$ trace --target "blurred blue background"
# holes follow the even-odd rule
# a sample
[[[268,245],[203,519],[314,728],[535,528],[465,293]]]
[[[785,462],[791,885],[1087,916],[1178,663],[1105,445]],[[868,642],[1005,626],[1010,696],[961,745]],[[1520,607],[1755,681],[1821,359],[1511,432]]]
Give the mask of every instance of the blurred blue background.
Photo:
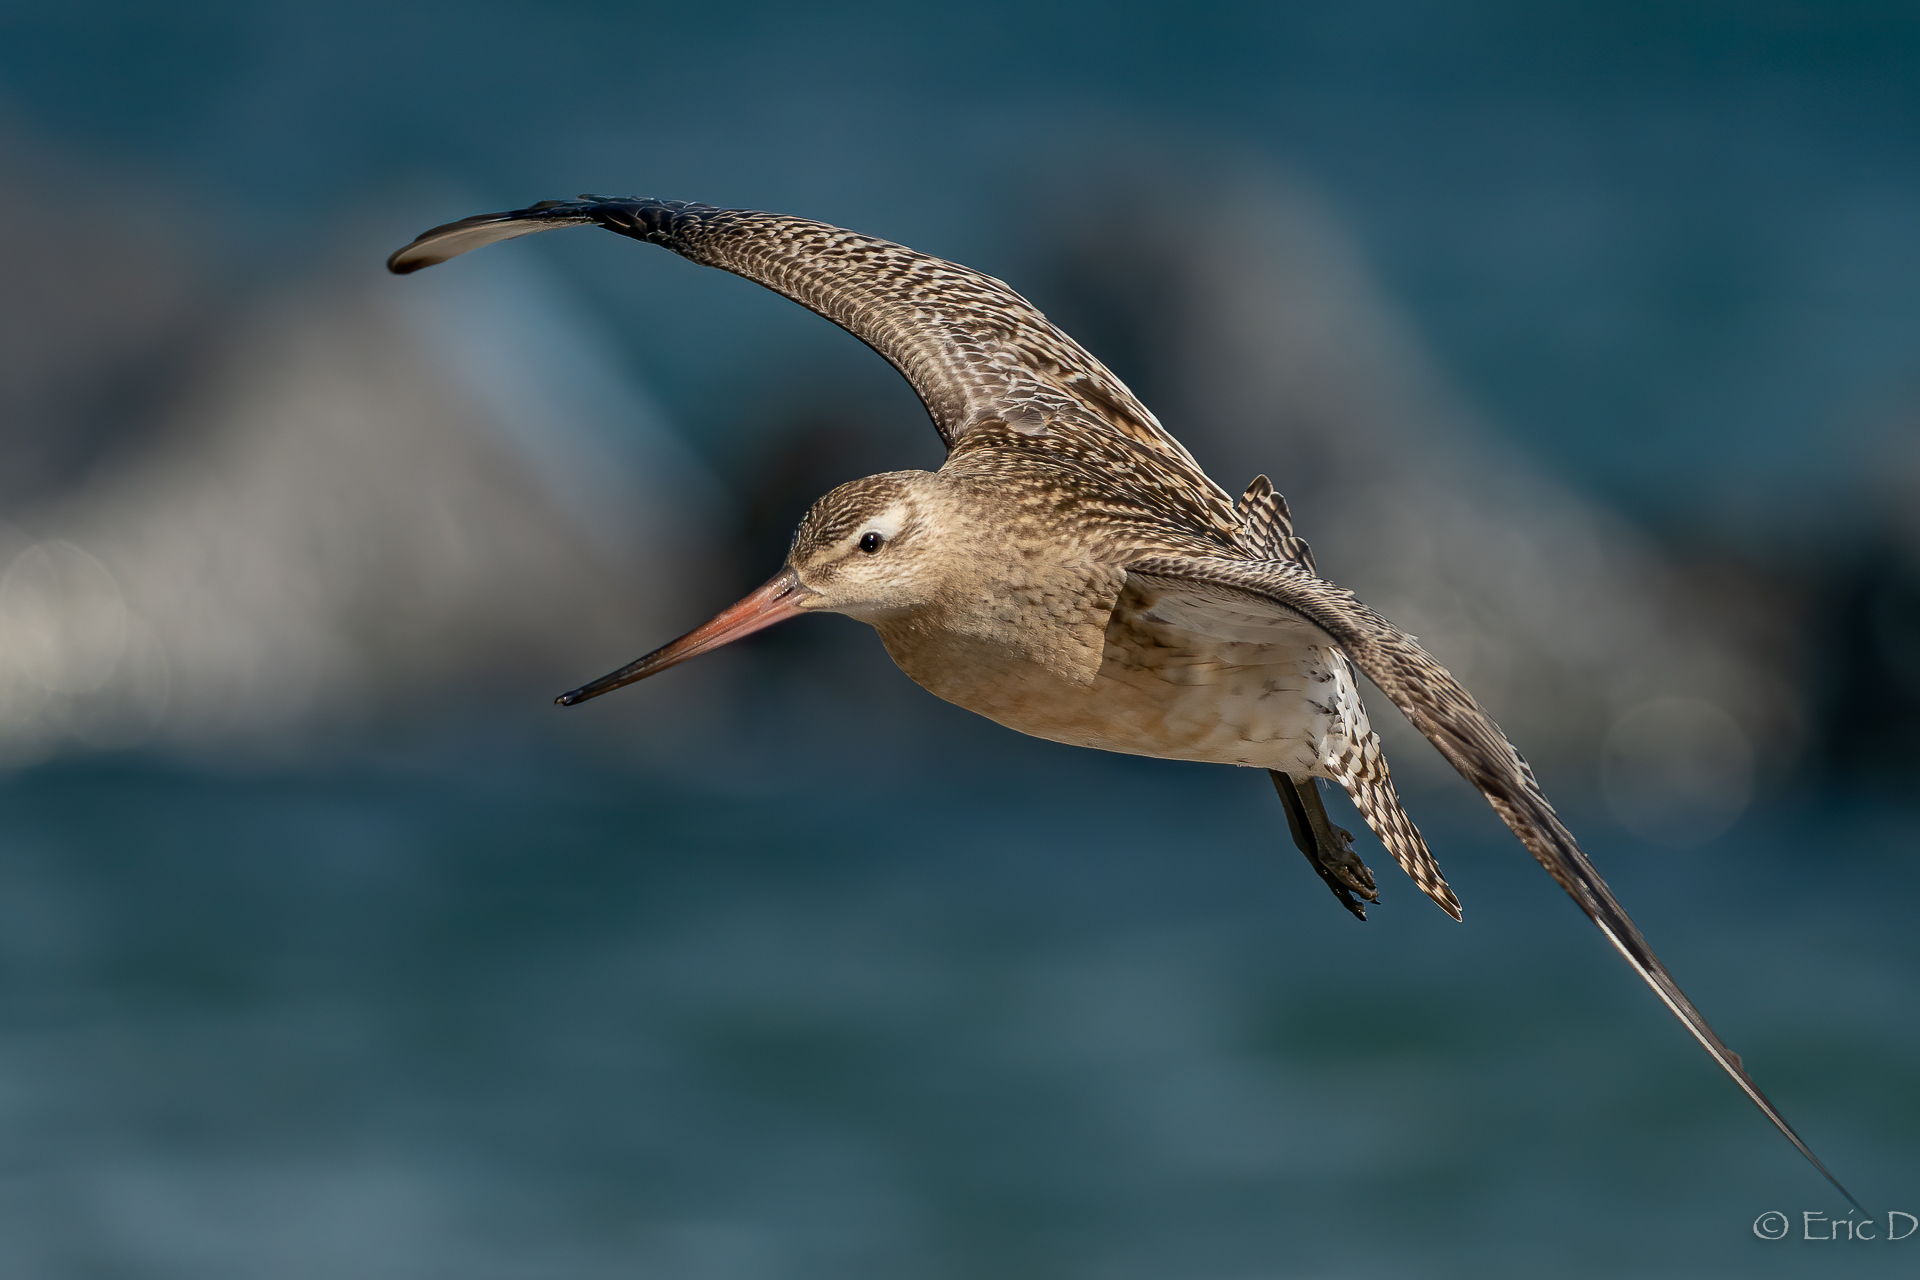
[[[1475,797],[1410,733],[1390,741],[1405,793],[1467,907],[1457,927],[1395,881],[1362,927],[1315,886],[1258,774],[1097,755],[1019,738],[921,694],[857,624],[812,618],[564,716],[547,700],[704,619],[771,572],[810,499],[859,473],[939,462],[938,443],[906,386],[851,337],[744,282],[586,231],[516,243],[399,281],[380,262],[428,224],[587,190],[780,209],[883,235],[1006,277],[1128,379],[1228,488],[1273,475],[1328,573],[1418,635],[1492,707],[1678,977],[1826,1161],[1872,1209],[1920,1213],[1914,784],[1920,712],[1920,15],[1910,5],[1363,3],[1333,5],[636,6],[123,4],[0,7],[0,1045],[0,1273],[24,1277],[1063,1277],[1112,1278],[1909,1275],[1920,1243],[1759,1241],[1759,1214],[1845,1208],[1690,1042]]]

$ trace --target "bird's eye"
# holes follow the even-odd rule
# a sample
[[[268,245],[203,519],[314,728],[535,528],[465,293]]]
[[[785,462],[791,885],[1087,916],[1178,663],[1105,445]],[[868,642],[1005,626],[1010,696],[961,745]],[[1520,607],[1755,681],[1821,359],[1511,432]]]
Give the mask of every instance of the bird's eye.
[[[878,531],[867,531],[860,539],[858,545],[861,550],[868,554],[876,554],[885,540]]]

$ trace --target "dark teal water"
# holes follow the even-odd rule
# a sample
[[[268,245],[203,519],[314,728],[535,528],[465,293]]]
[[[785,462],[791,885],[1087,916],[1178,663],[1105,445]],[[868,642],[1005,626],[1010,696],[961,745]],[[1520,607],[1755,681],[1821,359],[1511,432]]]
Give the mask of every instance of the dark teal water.
[[[1836,1211],[1837,1199],[1745,1103],[1510,840],[1469,810],[1429,797],[1421,809],[1469,913],[1456,927],[1398,882],[1365,926],[1341,913],[1286,844],[1279,812],[1257,774],[1086,756],[985,731],[994,751],[968,769],[880,761],[842,777],[740,778],[732,791],[581,770],[561,758],[460,756],[283,775],[215,776],[138,763],[41,768],[0,787],[0,1267],[14,1277],[784,1277],[1771,1276],[1912,1274],[1920,1243],[1759,1241],[1750,1226],[1762,1212]],[[1915,889],[1909,814],[1860,805],[1753,817],[1718,846],[1682,856],[1596,842],[1595,855],[1693,994],[1805,1134],[1872,1209],[1920,1211],[1915,1165],[1920,949],[1906,920]]]

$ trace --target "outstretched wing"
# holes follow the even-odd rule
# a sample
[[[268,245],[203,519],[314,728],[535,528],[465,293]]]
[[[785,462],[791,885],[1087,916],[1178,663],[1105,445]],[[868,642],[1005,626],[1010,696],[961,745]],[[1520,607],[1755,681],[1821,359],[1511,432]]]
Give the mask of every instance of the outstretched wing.
[[[889,360],[916,389],[949,449],[980,423],[996,420],[1039,428],[1050,422],[1098,423],[1170,456],[1215,490],[1185,449],[1112,373],[998,278],[893,243],[799,217],[678,202],[584,196],[576,201],[546,201],[518,211],[480,215],[431,229],[388,258],[389,269],[403,275],[493,242],[559,227],[590,224],[671,249],[689,260],[738,274],[773,290],[842,326]]]
[[[1202,557],[1156,557],[1129,564],[1126,570],[1182,591],[1194,607],[1204,608],[1209,600],[1242,612],[1256,600],[1291,620],[1304,619],[1323,630],[1489,802],[1515,834],[1738,1085],[1810,1162],[1851,1202],[1858,1205],[1793,1130],[1678,985],[1556,815],[1526,762],[1463,686],[1408,635],[1345,591],[1284,560],[1248,562]]]

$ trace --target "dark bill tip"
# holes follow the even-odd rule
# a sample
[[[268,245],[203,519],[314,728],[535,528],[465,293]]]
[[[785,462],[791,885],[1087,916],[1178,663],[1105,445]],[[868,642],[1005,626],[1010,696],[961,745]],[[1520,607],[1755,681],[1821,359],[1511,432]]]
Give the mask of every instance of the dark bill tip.
[[[803,612],[803,603],[815,594],[800,583],[796,574],[788,568],[704,625],[605,676],[555,698],[556,706],[573,706],[642,679]]]

